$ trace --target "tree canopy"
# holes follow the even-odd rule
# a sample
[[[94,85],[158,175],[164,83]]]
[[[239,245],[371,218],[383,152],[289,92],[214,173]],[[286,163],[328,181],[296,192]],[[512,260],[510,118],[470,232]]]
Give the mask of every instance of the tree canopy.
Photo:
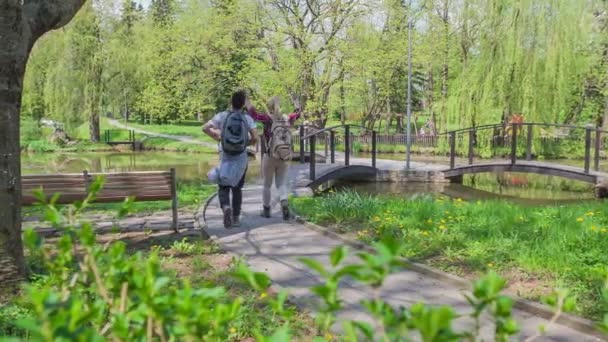
[[[44,37],[37,45],[29,62],[24,95],[24,114],[32,118],[51,117],[74,126],[108,112],[122,116],[133,115],[159,122],[193,118],[200,114],[208,115],[226,108],[230,91],[242,87],[248,89],[261,107],[269,96],[281,95],[285,107],[302,106],[310,119],[323,125],[329,117],[345,115],[371,126],[376,124],[378,115],[403,113],[406,107],[408,20],[413,21],[414,91],[414,110],[417,115],[432,118],[440,130],[500,121],[515,113],[522,113],[526,121],[608,124],[608,0],[521,0],[517,1],[451,0],[373,0],[154,0],[146,7],[132,0],[95,0],[87,6],[68,27]]]

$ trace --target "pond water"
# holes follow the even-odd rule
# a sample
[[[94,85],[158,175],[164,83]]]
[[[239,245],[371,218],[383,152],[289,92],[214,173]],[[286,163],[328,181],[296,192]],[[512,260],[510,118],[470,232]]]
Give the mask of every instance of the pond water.
[[[91,172],[119,172],[142,171],[159,171],[175,168],[178,179],[189,181],[207,181],[207,172],[219,163],[218,155],[206,154],[191,154],[172,152],[107,152],[97,153],[60,153],[22,154],[22,174],[80,173],[84,170]],[[260,172],[260,162],[251,158],[247,175],[247,180],[253,180],[259,178]]]
[[[483,174],[469,175],[463,177],[463,184],[438,184],[416,183],[405,184],[389,183],[338,183],[335,187],[341,190],[346,189],[351,189],[361,193],[377,195],[378,194],[412,198],[425,195],[443,195],[454,198],[460,198],[471,201],[476,200],[502,199],[526,205],[545,205],[564,204],[576,202],[583,200],[594,200],[593,187],[589,184],[562,178],[530,174],[507,173],[497,174],[487,173]]]
[[[526,174],[482,174],[465,176],[462,184],[433,184],[413,183],[409,184],[387,183],[364,183],[336,184],[340,188],[348,187],[364,193],[381,194],[390,194],[411,197],[426,194],[443,194],[468,200],[479,200],[501,198],[523,203],[536,204],[589,200],[593,199],[592,187],[588,184],[554,177]],[[84,170],[91,172],[118,172],[164,170],[175,168],[179,180],[192,181],[206,181],[208,171],[219,162],[218,156],[210,154],[191,154],[171,152],[111,152],[107,153],[66,153],[22,154],[22,170],[24,174],[67,173],[78,173]],[[247,177],[247,182],[255,182],[260,176],[260,160],[251,159]],[[440,162],[442,157],[427,157],[424,161],[417,156],[412,160],[428,162]]]

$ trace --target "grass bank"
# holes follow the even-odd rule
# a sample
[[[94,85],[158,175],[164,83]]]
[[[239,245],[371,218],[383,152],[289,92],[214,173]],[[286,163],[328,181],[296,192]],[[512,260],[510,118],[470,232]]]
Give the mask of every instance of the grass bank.
[[[147,137],[143,139],[143,146],[145,150],[153,150],[168,151],[190,153],[208,153],[217,154],[217,148],[213,148],[206,146],[182,142],[176,140],[158,137]]]
[[[511,293],[535,300],[557,288],[568,288],[576,296],[579,304],[578,314],[595,320],[606,308],[600,302],[601,290],[608,267],[608,216],[605,202],[591,202],[574,205],[533,208],[500,201],[469,202],[439,198],[424,198],[409,200],[399,198],[366,196],[350,191],[320,197],[292,199],[294,209],[309,220],[355,236],[366,242],[378,241],[384,237],[395,239],[405,245],[404,257],[423,262],[446,271],[472,279],[489,270],[495,270],[509,281]]]

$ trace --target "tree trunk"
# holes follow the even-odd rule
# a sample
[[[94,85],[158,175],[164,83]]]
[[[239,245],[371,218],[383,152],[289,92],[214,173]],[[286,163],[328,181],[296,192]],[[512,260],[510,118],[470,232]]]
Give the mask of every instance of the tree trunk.
[[[604,98],[604,111],[603,116],[602,129],[604,130],[608,130],[608,96],[607,94]]]
[[[449,34],[449,0],[443,0],[442,17],[443,24],[444,28],[444,49],[443,53],[442,78],[442,88],[441,92],[442,98],[442,111],[441,115],[444,123],[448,124],[447,111],[448,91],[449,69],[449,43],[450,39]]]
[[[35,41],[44,33],[67,24],[82,5],[85,0],[34,0],[30,1],[0,0],[0,72],[0,292],[5,293],[24,278],[25,272],[23,249],[21,235],[21,176],[20,153],[20,113],[24,74],[28,56]]]
[[[340,120],[342,125],[344,125],[346,120],[345,101],[344,77],[344,74],[342,74],[342,76],[340,80],[340,102],[341,106],[340,111]]]
[[[427,101],[426,105],[430,112],[430,119],[433,125],[431,126],[433,127],[432,131],[432,135],[436,135],[436,113],[434,107],[434,94],[435,86],[433,73],[433,69],[432,65],[429,65],[427,80],[427,92],[426,90],[427,97]]]
[[[0,289],[6,289],[11,287],[22,279],[25,270],[21,236],[21,199],[20,138],[20,122],[19,117],[24,76],[28,47],[23,43],[24,27],[21,22],[21,9],[17,7],[7,7],[0,4],[0,36],[3,47],[0,51],[0,138],[0,211]]]
[[[93,110],[95,111],[92,111],[89,117],[89,128],[90,138],[91,142],[96,143],[100,142],[100,122],[99,113],[97,110]]]

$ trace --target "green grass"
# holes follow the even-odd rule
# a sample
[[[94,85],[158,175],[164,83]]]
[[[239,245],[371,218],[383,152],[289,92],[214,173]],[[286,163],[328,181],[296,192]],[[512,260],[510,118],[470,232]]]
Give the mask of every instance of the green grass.
[[[171,135],[186,136],[208,142],[215,143],[215,141],[204,133],[203,134],[202,129],[203,122],[199,126],[187,125],[172,124],[158,125],[145,125],[134,122],[129,122],[128,125],[137,128],[147,131],[151,132]]]
[[[147,150],[160,150],[180,152],[193,153],[210,153],[217,154],[217,148],[213,148],[206,146],[194,144],[187,143],[165,138],[155,137],[149,137],[143,140],[144,148]]]
[[[514,284],[513,290],[530,299],[537,299],[549,289],[563,287],[570,289],[578,298],[581,315],[596,319],[604,308],[599,305],[600,291],[608,264],[608,213],[604,202],[592,202],[573,205],[533,208],[500,201],[491,201],[470,203],[457,200],[426,198],[411,200],[387,197],[363,196],[351,191],[312,198],[296,198],[292,200],[295,210],[312,221],[333,226],[342,231],[351,232],[366,242],[376,241],[387,236],[400,241],[406,246],[405,257],[424,262],[448,271],[472,278],[490,269],[495,269]]]

